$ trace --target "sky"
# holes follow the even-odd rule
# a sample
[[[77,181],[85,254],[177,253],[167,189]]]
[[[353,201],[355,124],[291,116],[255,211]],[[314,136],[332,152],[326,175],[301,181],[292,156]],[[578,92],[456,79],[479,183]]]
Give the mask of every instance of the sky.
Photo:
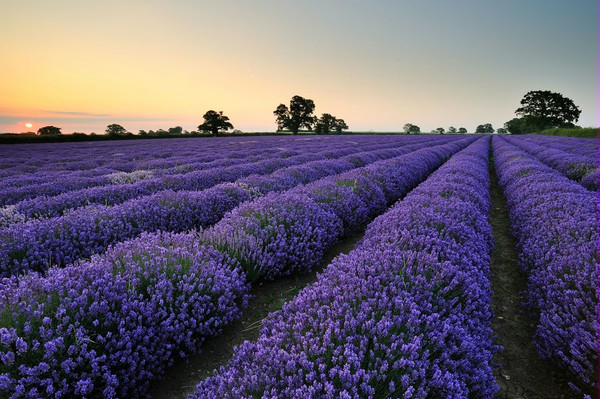
[[[132,132],[178,126],[195,131],[207,110],[223,111],[235,128],[244,131],[276,131],[274,108],[298,95],[315,101],[315,114],[329,113],[345,120],[352,131],[401,131],[404,124],[413,123],[425,131],[453,126],[473,131],[478,124],[491,123],[496,129],[512,118],[526,92],[533,90],[551,90],[570,98],[582,110],[578,125],[599,127],[599,2],[595,0],[556,1],[552,0],[389,0],[268,0],[229,0],[215,1],[163,0],[93,1],[70,0],[0,1],[0,132],[35,131],[46,124],[61,127],[63,132],[103,133],[108,124],[117,123]]]

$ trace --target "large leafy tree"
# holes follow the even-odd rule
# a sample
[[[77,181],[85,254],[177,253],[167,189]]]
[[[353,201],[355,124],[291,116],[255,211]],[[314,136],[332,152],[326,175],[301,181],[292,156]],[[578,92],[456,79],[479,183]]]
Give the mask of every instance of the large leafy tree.
[[[37,134],[42,135],[60,135],[61,133],[61,128],[60,128],[53,126],[46,126],[42,127],[37,130]]]
[[[494,129],[490,123],[485,123],[487,124],[479,125],[476,128],[475,134],[476,133],[494,133],[495,130]]]
[[[223,111],[217,112],[213,110],[209,110],[203,115],[204,123],[198,126],[198,130],[204,132],[210,132],[213,136],[217,136],[220,130],[226,131],[229,129],[233,129],[233,125],[229,122],[229,118],[227,116],[223,115]]]
[[[110,136],[122,136],[126,134],[127,130],[122,126],[118,124],[110,124],[112,125],[108,125],[105,131],[106,134]]]
[[[549,91],[537,90],[526,93],[520,103],[522,105],[514,112],[518,116],[530,119],[529,125],[535,124],[539,128],[562,127],[572,127],[579,118],[581,111],[574,103],[571,99],[564,96],[562,94]]]
[[[292,97],[289,108],[284,104],[280,104],[273,113],[276,117],[277,129],[278,131],[285,130],[289,130],[296,135],[301,128],[312,129],[312,125],[316,122],[316,118],[311,114],[314,112],[315,106],[313,100],[303,98],[303,97],[297,95]]]
[[[407,134],[414,133],[420,133],[420,127],[416,125],[410,123],[406,123],[403,127],[403,131],[407,133]]]
[[[339,119],[332,115],[325,112],[316,122],[315,129],[316,134],[327,134],[334,130],[336,133],[340,133],[344,130],[349,128],[343,119]]]

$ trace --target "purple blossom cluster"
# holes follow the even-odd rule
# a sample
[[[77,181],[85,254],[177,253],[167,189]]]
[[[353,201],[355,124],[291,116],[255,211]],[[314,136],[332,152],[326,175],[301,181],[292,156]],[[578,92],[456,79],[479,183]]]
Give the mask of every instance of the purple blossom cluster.
[[[249,287],[237,263],[214,249],[200,245],[195,234],[156,234],[142,236],[136,240],[121,244],[90,261],[60,269],[52,267],[44,278],[37,274],[3,279],[0,289],[0,396],[6,398],[132,397],[145,393],[151,379],[161,374],[174,356],[198,351],[205,337],[219,334],[224,326],[239,316],[241,307],[246,307]]]
[[[532,135],[518,136],[525,140],[530,141],[551,148],[587,157],[591,160],[598,160],[600,152],[600,141],[596,139],[572,137],[560,136]]]
[[[35,273],[5,278],[0,286],[0,318],[5,322],[0,330],[0,393],[11,398],[28,397],[125,397],[144,394],[150,380],[160,375],[174,356],[198,352],[204,337],[220,333],[221,328],[237,316],[247,300],[247,265],[256,262],[280,268],[280,274],[306,269],[320,260],[324,251],[342,231],[341,219],[299,189],[279,194],[271,194],[241,205],[215,226],[201,234],[144,234],[138,239],[120,244],[101,255],[65,268],[51,268],[44,277]],[[377,191],[383,204],[389,188],[380,184],[391,180],[378,177],[376,186],[365,184],[366,176],[377,179],[375,172],[394,173],[402,166],[418,162],[426,166],[414,166],[415,170],[423,170],[423,179],[454,153],[474,140],[470,138],[408,154],[365,167],[354,179],[346,174],[337,175],[334,183],[360,198],[370,198]],[[225,245],[214,244],[217,249],[199,243],[220,235],[228,241]],[[230,232],[239,236],[238,240],[230,240],[228,227],[244,222]],[[346,207],[333,205],[331,209],[345,211]],[[233,257],[240,257],[245,272]],[[233,249],[227,245],[245,243]],[[274,275],[274,271],[266,271],[269,277]]]
[[[541,356],[553,359],[556,363],[569,370],[577,379],[574,384],[598,392],[600,376],[598,350],[600,343],[599,313],[600,291],[598,284],[600,277],[599,252],[600,234],[598,229],[600,216],[600,200],[597,193],[591,192],[545,165],[520,149],[500,139],[494,139],[493,148],[499,181],[505,195],[520,258],[520,265],[528,276],[527,303],[537,321],[535,343]]]
[[[270,173],[281,168],[321,159],[319,152],[330,154],[329,150],[323,149],[309,153],[299,153],[292,156],[289,151],[282,149],[264,149],[251,158],[243,157],[230,158],[225,150],[221,155],[226,158],[206,163],[202,162],[188,163],[163,170],[156,177],[153,170],[138,170],[131,172],[117,172],[94,178],[96,184],[92,184],[87,178],[71,179],[62,177],[59,185],[55,181],[45,182],[41,185],[19,187],[13,190],[6,190],[3,195],[7,197],[14,197],[26,192],[36,196],[18,202],[13,205],[17,211],[31,218],[56,217],[71,209],[91,204],[115,205],[130,199],[148,195],[163,190],[178,191],[182,190],[195,191],[208,188],[222,182],[230,182],[252,173]],[[356,151],[350,147],[337,149],[340,157]],[[74,189],[80,185],[85,185],[83,189]]]
[[[250,198],[273,191],[281,191],[331,175],[354,168],[358,165],[365,164],[431,146],[427,141],[398,148],[390,148],[350,154],[337,159],[320,160],[280,169],[268,176],[252,175],[232,183],[223,183],[202,191],[162,191],[152,195],[130,200],[115,206],[93,206],[81,208],[56,218],[33,220],[15,224],[0,230],[0,277],[22,273],[30,270],[43,271],[52,265],[65,265],[103,251],[110,245],[135,237],[143,232],[162,231],[182,232],[192,229],[204,228],[217,222],[224,214]],[[259,171],[253,166],[241,166],[248,169],[248,174]],[[338,152],[329,150],[329,157]]]
[[[217,224],[202,233],[202,241],[228,253],[239,261],[251,281],[262,279],[268,280],[301,271],[308,271],[320,261],[324,253],[342,235],[357,228],[384,210],[397,199],[426,178],[450,156],[468,144],[473,139],[466,139],[419,150],[387,160],[376,162],[368,166],[321,179],[307,186],[301,186],[288,192],[274,193],[241,205],[228,214]]]
[[[489,202],[487,158],[490,139],[482,138],[454,156],[400,202],[370,225],[365,238],[357,249],[334,260],[318,278],[317,282],[301,291],[297,297],[267,318],[256,342],[247,342],[236,348],[232,360],[209,378],[201,382],[192,398],[364,398],[402,397],[407,398],[438,398],[493,397],[497,387],[491,370],[493,353],[499,349],[492,342],[489,277],[489,256],[492,247],[491,228],[488,222]]]
[[[176,185],[193,185],[193,181],[179,181],[182,174],[218,167],[224,167],[245,162],[249,163],[271,158],[286,158],[321,151],[328,156],[331,151],[324,140],[295,141],[291,147],[290,140],[283,142],[282,138],[262,137],[256,140],[246,141],[223,138],[219,140],[171,140],[166,141],[144,140],[133,142],[78,143],[74,145],[66,143],[22,146],[18,145],[10,146],[10,152],[0,148],[0,205],[15,204],[19,201],[47,196],[54,196],[71,191],[78,190],[113,184],[121,180],[131,180],[131,175],[140,170],[151,172],[158,178],[172,176],[164,182],[154,180],[154,185],[174,189]],[[359,148],[355,145],[337,137],[335,149]],[[89,195],[91,202],[101,201],[100,192],[92,191]],[[376,142],[357,139],[368,146]],[[23,208],[35,203],[27,202]]]
[[[579,182],[585,187],[591,190],[596,190],[600,189],[598,180],[600,164],[600,160],[597,153],[595,158],[568,152],[558,149],[537,144],[530,140],[525,140],[514,137],[507,137],[505,140],[537,158],[542,162],[557,170],[570,179]]]

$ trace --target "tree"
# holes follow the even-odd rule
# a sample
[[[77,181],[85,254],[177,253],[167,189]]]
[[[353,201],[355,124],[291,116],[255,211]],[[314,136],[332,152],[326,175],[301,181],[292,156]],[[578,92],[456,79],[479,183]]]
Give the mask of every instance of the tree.
[[[464,127],[460,127],[458,130],[458,133],[464,134],[468,132],[467,131]]]
[[[297,95],[292,97],[289,108],[283,104],[278,105],[275,111],[272,111],[276,117],[277,131],[281,131],[285,129],[290,130],[293,134],[297,134],[300,128],[312,129],[312,125],[316,122],[316,118],[312,114],[315,108],[315,103],[311,100]]]
[[[499,128],[495,131],[499,134],[506,134],[509,132],[504,128]]]
[[[574,127],[574,122],[578,121],[581,111],[572,100],[558,93],[547,91],[537,90],[539,91],[528,91],[520,102],[521,106],[515,112],[516,115],[526,118],[536,118],[533,120],[528,120],[526,124],[531,125],[535,124],[539,128],[543,129],[557,127]]]
[[[455,127],[454,126],[450,126],[448,130],[449,133],[456,133],[457,131]]]
[[[321,118],[316,121],[315,130],[316,134],[328,134],[334,127],[337,120],[335,117],[327,113],[323,113]]]
[[[169,128],[168,131],[169,134],[180,135],[182,134],[183,130],[184,129],[180,126],[176,126],[176,127]]]
[[[342,130],[346,130],[349,128],[348,126],[343,119],[336,119],[336,121],[334,127],[336,133],[341,134],[342,132]]]
[[[217,136],[219,131],[222,130],[226,131],[229,129],[233,129],[233,125],[229,122],[229,118],[227,116],[223,115],[223,111],[217,112],[213,110],[209,110],[203,115],[204,123],[198,126],[198,130],[204,132],[210,132],[213,136]]]
[[[123,136],[128,132],[125,128],[118,124],[110,124],[112,125],[108,125],[105,131],[106,134],[110,136]]]
[[[485,123],[487,124],[479,125],[477,127],[475,133],[494,133],[495,130],[494,129],[490,123]]]
[[[408,134],[415,133],[420,133],[420,127],[416,125],[409,123],[408,123],[404,125],[403,130],[405,132]]]
[[[315,134],[327,134],[333,131],[339,134],[344,130],[348,129],[347,125],[343,119],[339,119],[332,115],[327,113],[323,113],[321,118],[316,121],[315,128]]]
[[[439,127],[435,129],[435,133],[436,132],[440,134],[444,134],[445,133],[445,129],[441,127]]]
[[[53,126],[45,126],[38,129],[37,132],[38,135],[60,135],[61,133],[61,128],[60,128]]]

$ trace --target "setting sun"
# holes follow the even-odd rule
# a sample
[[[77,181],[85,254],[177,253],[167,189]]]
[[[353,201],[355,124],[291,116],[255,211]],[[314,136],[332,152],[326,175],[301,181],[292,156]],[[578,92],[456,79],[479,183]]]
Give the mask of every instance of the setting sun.
[[[28,128],[31,128],[33,126],[32,123],[27,123],[24,125]]]

